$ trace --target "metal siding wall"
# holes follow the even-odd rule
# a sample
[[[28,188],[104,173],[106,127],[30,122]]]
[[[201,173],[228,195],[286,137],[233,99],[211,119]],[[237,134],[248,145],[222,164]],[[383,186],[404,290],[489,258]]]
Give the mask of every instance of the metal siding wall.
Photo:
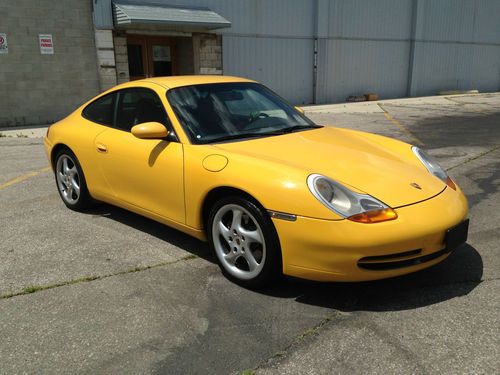
[[[361,0],[350,1],[346,0],[332,0],[329,4],[329,21],[327,38],[320,43],[319,57],[321,64],[318,70],[318,89],[317,102],[322,103],[343,101],[348,95],[357,95],[369,92],[376,92],[382,98],[405,96],[407,86],[412,4],[411,0],[385,0],[381,1]]]
[[[233,24],[232,28],[219,31],[223,36],[223,68],[224,74],[242,76],[257,80],[265,84],[292,103],[298,104],[313,103],[313,62],[314,2],[305,0],[270,0],[266,1],[258,0],[238,2],[229,0],[227,1],[214,1],[212,9],[229,19]]]
[[[288,100],[296,104],[312,103],[312,79],[313,63],[312,59],[313,51],[312,41],[307,39],[290,39],[223,36],[223,64],[224,74],[242,76],[262,82]]]
[[[95,28],[100,29],[113,29],[113,17],[112,13],[111,0],[92,0],[93,8],[93,16],[94,24]]]
[[[313,41],[315,30],[319,31],[317,102],[342,101],[349,95],[374,91],[382,98],[403,97],[409,92],[414,95],[435,94],[438,90],[476,88],[483,92],[500,90],[500,0],[494,0],[246,0],[148,0],[148,2],[186,6],[206,6],[232,22],[231,28],[216,31],[223,36],[223,73],[246,76],[263,82],[294,103],[310,103],[313,97]],[[96,0],[94,19],[102,25],[108,25],[111,9],[110,0]],[[413,72],[409,75],[413,4],[417,5],[417,11]],[[315,6],[320,8],[319,25],[315,24]],[[407,85],[410,76],[412,87]]]
[[[421,0],[418,29],[416,37],[413,88],[412,93],[417,96],[426,95],[432,95],[442,90],[459,90],[478,89],[482,91],[495,91],[500,89],[500,1],[494,0],[442,0],[438,1],[426,0]]]
[[[328,40],[325,51],[327,64],[319,68],[318,83],[318,103],[336,102],[343,101],[350,95],[358,95],[370,92],[375,92],[382,98],[391,98],[405,96],[407,83],[409,47],[409,42],[394,42],[355,40]]]

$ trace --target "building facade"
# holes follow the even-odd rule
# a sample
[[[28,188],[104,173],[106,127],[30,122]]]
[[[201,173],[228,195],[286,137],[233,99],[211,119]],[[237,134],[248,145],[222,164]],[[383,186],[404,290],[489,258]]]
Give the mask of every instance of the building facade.
[[[373,92],[384,98],[431,95],[443,90],[460,90],[499,91],[500,84],[500,0],[173,0],[67,0],[56,2],[45,0],[0,0],[0,67],[0,127],[46,123],[58,120],[88,98],[119,83],[151,76],[186,74],[222,74],[244,76],[264,83],[295,104],[342,102],[349,96]],[[2,47],[2,38],[6,39],[7,53]],[[42,47],[43,36],[50,47]]]

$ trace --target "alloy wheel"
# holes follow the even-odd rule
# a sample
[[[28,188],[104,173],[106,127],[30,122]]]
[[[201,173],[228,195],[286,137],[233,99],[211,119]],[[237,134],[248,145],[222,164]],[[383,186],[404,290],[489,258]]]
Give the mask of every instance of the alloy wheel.
[[[56,169],[56,177],[57,183],[61,196],[66,203],[73,205],[77,203],[80,197],[80,177],[74,160],[70,156],[66,154],[62,154],[57,160]]]
[[[249,280],[258,276],[264,266],[266,258],[266,248],[265,239],[262,230],[254,216],[247,209],[235,204],[227,204],[219,209],[216,214],[212,223],[213,243],[216,253],[222,265],[227,272],[236,278],[244,280]]]

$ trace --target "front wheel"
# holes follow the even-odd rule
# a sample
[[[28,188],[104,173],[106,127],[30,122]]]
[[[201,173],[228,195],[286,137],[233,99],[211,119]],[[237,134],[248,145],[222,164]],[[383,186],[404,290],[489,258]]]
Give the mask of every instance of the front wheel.
[[[253,202],[241,197],[230,197],[218,201],[211,210],[207,226],[210,245],[216,254],[219,265],[224,274],[241,285],[254,288],[262,287],[281,274],[281,254],[278,237],[273,224],[266,211]]]

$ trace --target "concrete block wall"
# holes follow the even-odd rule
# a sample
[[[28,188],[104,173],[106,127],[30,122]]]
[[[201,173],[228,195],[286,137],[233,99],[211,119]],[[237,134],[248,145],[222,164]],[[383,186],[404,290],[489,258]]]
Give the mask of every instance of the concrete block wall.
[[[100,91],[104,91],[116,85],[117,83],[117,76],[116,67],[113,35],[111,30],[95,30],[95,36],[97,60],[97,69],[99,77],[99,85]]]
[[[128,59],[127,44],[127,39],[125,34],[117,34],[113,37],[114,43],[114,48],[116,68],[116,83],[119,84],[127,82],[130,80],[129,73]]]
[[[99,92],[99,79],[96,68],[97,60],[90,1],[66,0],[62,3],[45,0],[32,1],[18,0],[14,2],[7,0],[0,0],[0,33],[6,33],[9,47],[8,54],[0,54],[0,127],[34,125],[51,123],[64,117],[85,101]],[[38,34],[52,34],[54,47],[54,55],[41,55],[38,39]]]
[[[212,74],[221,75],[223,71],[222,70],[222,36],[214,34],[193,34],[194,64],[196,74]]]

